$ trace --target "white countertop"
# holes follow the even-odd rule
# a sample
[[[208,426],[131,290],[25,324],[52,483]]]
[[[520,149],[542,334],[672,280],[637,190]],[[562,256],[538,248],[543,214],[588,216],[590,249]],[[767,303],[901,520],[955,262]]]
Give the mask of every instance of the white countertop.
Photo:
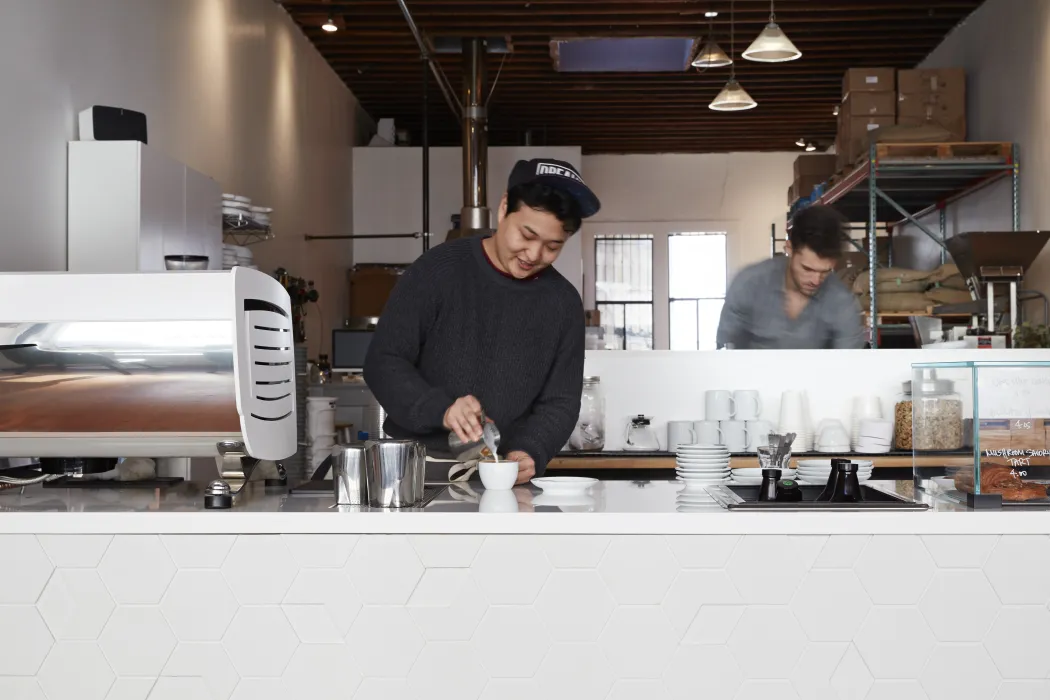
[[[129,489],[45,489],[37,485],[24,490],[0,492],[0,533],[70,534],[79,533],[138,534],[221,534],[330,533],[411,534],[415,533],[484,534],[1050,534],[1050,511],[1025,509],[973,512],[945,499],[925,497],[932,509],[924,512],[747,513],[727,511],[712,503],[685,511],[678,503],[679,484],[667,481],[605,481],[593,488],[591,497],[575,504],[555,501],[533,489],[520,488],[512,492],[484,492],[480,486],[454,486],[422,510],[384,512],[352,507],[334,508],[332,497],[292,495],[254,485],[242,502],[229,511],[205,511],[199,491],[192,485],[161,491]],[[911,481],[880,483],[910,493]]]

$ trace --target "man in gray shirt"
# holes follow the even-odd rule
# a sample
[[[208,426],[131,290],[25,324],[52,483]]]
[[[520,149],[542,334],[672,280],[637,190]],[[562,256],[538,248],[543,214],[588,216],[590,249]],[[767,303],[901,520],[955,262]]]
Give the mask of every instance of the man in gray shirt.
[[[740,272],[729,288],[721,315],[717,336],[717,346],[741,349],[848,349],[863,348],[867,342],[861,322],[859,308],[852,293],[834,273],[837,262],[841,259],[847,223],[840,214],[829,207],[814,204],[795,215],[785,248],[786,257],[778,256],[749,267]]]

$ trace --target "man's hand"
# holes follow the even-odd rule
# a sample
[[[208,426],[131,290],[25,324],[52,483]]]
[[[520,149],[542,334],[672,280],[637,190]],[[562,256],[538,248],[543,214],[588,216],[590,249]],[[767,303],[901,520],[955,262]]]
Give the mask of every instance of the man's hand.
[[[475,397],[469,395],[457,399],[444,415],[443,424],[446,429],[452,431],[465,443],[471,443],[481,439],[483,435],[480,418],[482,414],[482,408],[479,402]]]
[[[512,451],[506,455],[506,461],[518,461],[518,476],[515,484],[521,484],[526,483],[532,479],[536,474],[535,461],[526,453],[522,451]]]

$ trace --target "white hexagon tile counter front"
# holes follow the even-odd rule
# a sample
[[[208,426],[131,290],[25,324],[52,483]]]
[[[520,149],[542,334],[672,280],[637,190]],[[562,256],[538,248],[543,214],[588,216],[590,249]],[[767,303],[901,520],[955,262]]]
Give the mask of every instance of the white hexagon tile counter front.
[[[598,639],[616,605],[601,577],[593,570],[558,569],[554,571],[547,580],[535,603],[535,607],[544,621],[554,642],[593,642]]]
[[[922,673],[921,682],[930,700],[957,700],[962,697],[968,700],[993,700],[1001,681],[998,671],[984,647],[978,644],[943,644],[936,647]]]
[[[0,676],[0,698],[7,700],[47,700],[47,699],[36,678],[30,677],[4,676]]]
[[[549,635],[536,610],[530,606],[495,606],[489,608],[473,636],[473,643],[479,658],[491,677],[499,678],[533,678],[551,643]]]
[[[879,535],[872,538],[855,564],[854,569],[875,605],[913,605],[918,603],[933,576],[934,570],[933,560],[919,537],[910,535],[894,536]]]
[[[225,633],[222,642],[230,659],[241,676],[278,677],[282,675],[299,642],[280,606],[246,606],[240,608]]]
[[[357,616],[347,637],[346,642],[364,677],[385,677],[406,678],[425,643],[406,609],[402,607],[364,606]]]
[[[361,601],[367,605],[405,605],[423,573],[423,567],[406,537],[402,535],[373,535],[362,538],[351,553],[345,569],[347,575],[359,594]]]
[[[793,597],[805,574],[805,569],[799,560],[791,539],[785,535],[745,536],[734,550],[727,566],[727,572],[745,603],[763,605],[786,604]]]
[[[614,674],[601,650],[595,644],[585,643],[554,643],[535,674],[543,698],[551,700],[606,700],[614,681]]]
[[[78,640],[97,640],[116,605],[95,569],[80,569],[57,569],[51,577],[37,605],[49,628],[56,639]]]
[[[484,535],[439,535],[420,534],[409,536],[409,541],[423,566],[428,569],[435,568],[465,568],[470,567],[485,539]]]
[[[798,660],[806,643],[805,633],[787,606],[772,606],[766,607],[752,606],[746,608],[730,638],[728,644],[734,656],[748,678],[772,679],[789,677],[792,669]]]
[[[677,574],[680,567],[664,538],[640,536],[623,536],[615,539],[608,547],[599,566],[599,571],[613,596],[620,605],[656,605],[662,602]]]
[[[665,538],[680,566],[689,569],[724,568],[737,545],[741,539],[741,535],[709,535],[705,536],[673,535]]]
[[[236,535],[161,535],[161,541],[170,556],[178,568],[207,568],[216,569],[221,567],[236,540]]]
[[[552,569],[536,538],[516,535],[487,536],[471,566],[471,572],[489,603],[495,605],[530,605],[535,601]]]
[[[347,647],[342,644],[300,644],[288,664],[281,679],[285,697],[307,700],[344,700],[353,696],[361,680],[361,676],[355,660]]]
[[[358,593],[342,569],[326,568],[301,568],[284,599],[282,607],[300,638],[303,642],[337,642],[345,638],[362,607]]]
[[[666,618],[661,608],[654,606],[620,606],[614,612],[598,641],[618,678],[659,678],[666,668],[679,642],[679,637]]]
[[[485,670],[478,661],[474,648],[467,642],[438,642],[427,644],[417,658],[408,677],[408,692],[412,698],[446,698],[458,700],[477,700],[486,684]]]
[[[115,677],[97,642],[61,641],[55,643],[43,664],[38,675],[38,682],[49,700],[105,700]]]
[[[239,535],[222,565],[221,571],[238,601],[243,605],[280,605],[295,577],[298,569],[281,535]]]
[[[939,641],[946,642],[979,642],[987,632],[1001,609],[1001,603],[982,571],[976,570],[938,570],[920,603],[920,610]]]
[[[222,644],[217,642],[179,642],[165,665],[161,675],[168,677],[201,677],[210,690],[210,696],[216,700],[227,700],[239,683],[239,676]]]
[[[408,609],[420,631],[428,641],[470,641],[487,608],[487,603],[468,569],[452,568],[428,568],[417,585],[408,603]]]
[[[683,569],[679,573],[663,601],[661,606],[672,625],[680,635],[685,635],[692,625],[696,616],[702,605],[711,606],[739,605],[742,601],[738,592],[724,571],[708,569]]]
[[[1043,535],[1013,535],[1001,537],[984,566],[985,573],[1004,605],[1047,605],[1050,601],[1050,537]]]
[[[1003,607],[984,639],[984,644],[1002,676],[1007,679],[1046,679],[1050,674],[1050,612],[1044,606]]]
[[[220,641],[237,611],[238,604],[225,579],[217,569],[183,569],[177,573],[168,588],[161,603],[161,610],[179,641]]]
[[[612,539],[609,535],[544,535],[539,538],[541,548],[554,568],[592,569],[597,568]]]
[[[99,639],[99,644],[114,671],[120,676],[159,676],[176,645],[176,640],[159,608],[151,606],[122,607],[113,613]]]
[[[876,679],[918,679],[936,645],[936,639],[921,615],[912,607],[876,607],[872,611],[856,636],[855,643],[870,670]]]
[[[744,680],[743,674],[729,650],[725,646],[705,645],[682,645],[675,651],[663,675],[663,680],[669,697],[675,700],[695,700],[699,698],[732,698]]]
[[[806,575],[789,606],[809,639],[813,641],[850,641],[866,618],[871,607],[870,599],[854,573],[847,569],[813,570]]]
[[[97,567],[113,538],[113,535],[50,535],[42,534],[37,536],[38,541],[54,566],[61,568],[93,568]]]
[[[4,573],[0,578],[0,604],[32,604],[36,603],[51,575],[54,567],[35,537],[31,535],[0,535],[0,561],[7,562],[13,565],[5,567]]]
[[[948,535],[928,535],[921,537],[924,543],[938,567],[951,569],[964,568],[981,568],[985,563],[999,540],[999,535],[972,535],[968,536]]]
[[[360,536],[352,534],[303,535],[286,535],[282,536],[288,549],[299,566],[305,568],[344,568],[351,552],[360,540]]]
[[[35,676],[53,644],[52,635],[36,608],[26,605],[17,606],[0,606],[0,676]]]
[[[175,566],[157,535],[117,535],[113,539],[99,565],[99,573],[117,604],[122,605],[146,605],[159,603],[176,572]]]
[[[855,647],[851,644],[845,652],[831,679],[830,685],[839,700],[864,700],[873,682],[873,678],[869,670]]]

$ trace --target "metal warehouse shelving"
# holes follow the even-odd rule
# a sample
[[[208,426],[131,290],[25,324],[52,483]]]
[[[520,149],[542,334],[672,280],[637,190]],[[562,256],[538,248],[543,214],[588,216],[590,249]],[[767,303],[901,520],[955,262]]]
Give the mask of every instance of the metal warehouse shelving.
[[[914,225],[942,248],[942,260],[946,254],[946,207],[1000,179],[1011,178],[1011,230],[1018,231],[1020,224],[1019,197],[1019,165],[1017,144],[1007,143],[980,143],[966,142],[955,144],[872,144],[867,160],[856,167],[811,203],[834,206],[851,222],[863,223],[867,237],[869,270],[871,347],[879,347],[876,272],[878,261],[876,239],[880,224],[885,225],[892,239],[892,229],[907,222]],[[939,210],[939,234],[920,220]]]

